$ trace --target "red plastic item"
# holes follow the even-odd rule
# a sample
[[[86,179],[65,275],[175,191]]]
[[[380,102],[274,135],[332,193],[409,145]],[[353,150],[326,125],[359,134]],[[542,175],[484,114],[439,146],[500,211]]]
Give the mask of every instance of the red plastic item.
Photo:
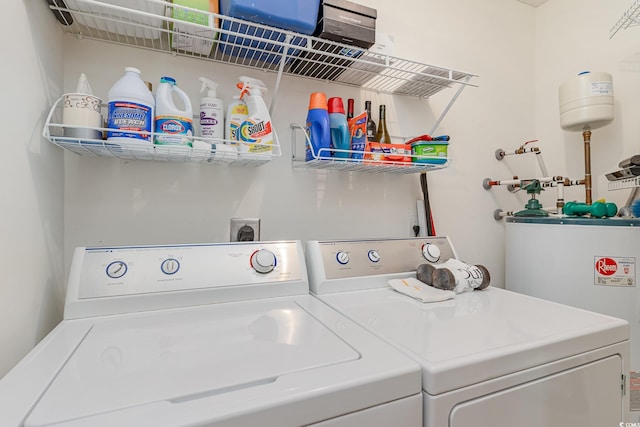
[[[432,139],[431,135],[425,134],[420,136],[415,137],[405,143],[408,144],[409,144],[420,141],[431,141]]]
[[[338,97],[333,97],[328,99],[328,110],[330,114],[333,113],[340,113],[345,114],[342,98]]]

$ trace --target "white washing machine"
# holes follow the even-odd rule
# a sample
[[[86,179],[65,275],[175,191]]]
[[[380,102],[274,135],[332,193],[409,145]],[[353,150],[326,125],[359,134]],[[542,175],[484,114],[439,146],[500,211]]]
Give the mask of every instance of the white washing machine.
[[[388,279],[414,277],[418,266],[435,256],[442,262],[457,255],[446,236],[410,239],[341,241],[308,241],[306,255],[312,293],[325,302],[416,360],[422,367],[422,385],[424,426],[431,427],[517,427],[616,426],[628,418],[628,401],[623,373],[627,372],[629,348],[629,326],[626,321],[492,287],[483,290],[463,293],[450,300],[433,303],[424,303],[397,292],[387,285]]]
[[[0,426],[7,426],[300,426],[358,426],[421,425],[420,367],[414,361],[308,294],[308,282],[301,242],[253,242],[230,244],[93,248],[76,248],[72,264],[63,321],[0,381]]]
[[[625,319],[630,323],[630,359],[628,375],[630,379],[629,393],[630,399],[631,421],[640,424],[640,288],[638,284],[638,269],[637,264],[640,260],[640,219],[622,218],[599,219],[595,218],[560,217],[537,218],[509,217],[506,224],[505,266],[506,274],[506,288],[513,291]]]

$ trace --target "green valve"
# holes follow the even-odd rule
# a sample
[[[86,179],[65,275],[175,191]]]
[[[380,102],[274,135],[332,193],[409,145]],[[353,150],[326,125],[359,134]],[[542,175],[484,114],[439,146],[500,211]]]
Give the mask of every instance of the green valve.
[[[525,206],[525,209],[514,213],[514,216],[519,217],[545,217],[549,216],[549,213],[543,210],[543,206],[536,198],[536,194],[540,194],[540,192],[544,190],[539,180],[534,179],[529,183],[525,185],[521,185],[521,188],[526,190],[531,197]]]

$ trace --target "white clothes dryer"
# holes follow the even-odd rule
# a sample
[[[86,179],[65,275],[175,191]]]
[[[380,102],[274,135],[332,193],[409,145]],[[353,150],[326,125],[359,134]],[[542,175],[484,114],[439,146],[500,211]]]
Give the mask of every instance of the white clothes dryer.
[[[618,425],[628,418],[627,371],[629,348],[629,326],[626,321],[491,287],[484,290],[461,293],[448,301],[424,303],[396,291],[386,284],[389,279],[416,277],[416,268],[430,259],[435,264],[457,256],[449,239],[444,237],[405,239],[308,242],[306,254],[312,293],[332,307],[341,312],[417,361],[422,368],[423,419],[425,427],[549,427]]]
[[[79,248],[74,252],[63,321],[0,381],[0,425],[5,426],[301,426],[356,426],[421,425],[420,367],[412,360],[308,294],[308,279],[300,241],[100,248]]]

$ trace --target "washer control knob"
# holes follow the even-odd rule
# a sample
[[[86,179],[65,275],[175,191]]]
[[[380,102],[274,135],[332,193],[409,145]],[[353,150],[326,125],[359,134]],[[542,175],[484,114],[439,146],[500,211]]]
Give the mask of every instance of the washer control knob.
[[[375,250],[369,250],[368,255],[369,260],[375,263],[379,262],[381,258],[380,257],[379,253]]]
[[[264,274],[271,272],[275,268],[276,264],[276,257],[274,253],[269,250],[265,249],[255,251],[251,256],[250,261],[252,267],[256,272]]]
[[[122,261],[114,261],[107,265],[106,269],[106,273],[109,278],[116,279],[123,277],[127,273],[128,267],[126,263]]]
[[[336,259],[339,264],[344,265],[345,265],[350,261],[349,256],[347,252],[346,252],[341,251],[336,254]]]
[[[430,262],[436,262],[440,259],[441,253],[439,247],[435,245],[430,243],[427,243],[422,246],[422,253],[425,259]]]
[[[180,268],[180,264],[178,260],[173,258],[169,258],[164,260],[161,264],[161,269],[164,274],[168,275],[172,275],[176,273]]]

